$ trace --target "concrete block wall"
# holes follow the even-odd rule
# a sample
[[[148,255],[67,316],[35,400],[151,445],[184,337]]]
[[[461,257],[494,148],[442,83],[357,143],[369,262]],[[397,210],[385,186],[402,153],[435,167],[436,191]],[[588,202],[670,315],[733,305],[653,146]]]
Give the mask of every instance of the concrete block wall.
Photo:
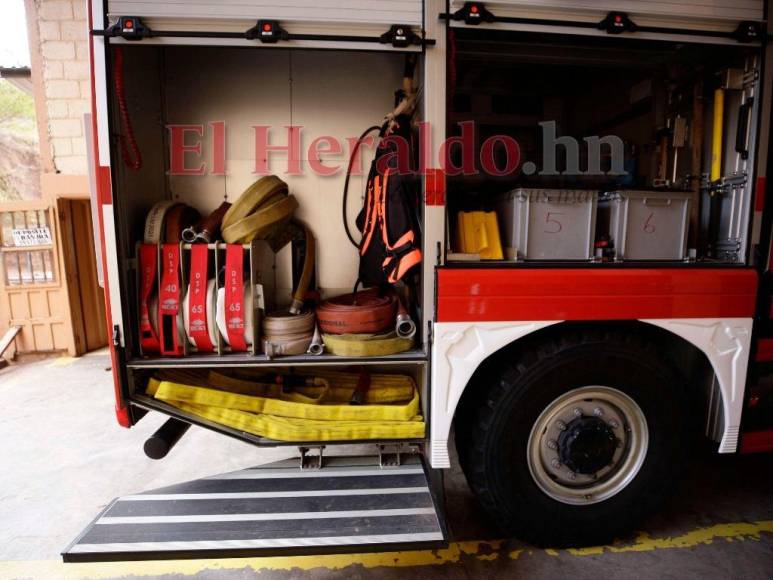
[[[90,110],[91,90],[88,50],[87,0],[33,0],[36,6],[39,43],[42,60],[44,89],[48,122],[48,136],[55,169],[62,174],[83,175],[87,173],[87,167],[83,123],[83,114]]]

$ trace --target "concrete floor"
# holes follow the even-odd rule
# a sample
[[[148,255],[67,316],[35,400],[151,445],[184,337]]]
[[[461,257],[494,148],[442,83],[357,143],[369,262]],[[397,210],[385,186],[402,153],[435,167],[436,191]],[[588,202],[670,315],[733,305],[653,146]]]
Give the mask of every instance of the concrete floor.
[[[206,561],[61,565],[59,553],[113,497],[294,456],[294,448],[260,449],[193,427],[169,457],[159,463],[145,458],[141,444],[165,419],[157,414],[149,415],[130,431],[120,428],[114,420],[112,386],[107,355],[99,352],[79,359],[61,358],[14,365],[0,372],[0,447],[3,453],[0,474],[0,578],[118,577],[211,578],[390,578],[418,573],[424,578],[477,578],[491,575],[530,578],[626,578],[773,578],[773,455],[723,457],[700,453],[686,483],[664,510],[645,525],[645,530],[608,547],[562,551],[534,549],[517,541],[499,541],[482,519],[458,469],[446,474],[446,505],[453,541],[447,550],[402,553]]]

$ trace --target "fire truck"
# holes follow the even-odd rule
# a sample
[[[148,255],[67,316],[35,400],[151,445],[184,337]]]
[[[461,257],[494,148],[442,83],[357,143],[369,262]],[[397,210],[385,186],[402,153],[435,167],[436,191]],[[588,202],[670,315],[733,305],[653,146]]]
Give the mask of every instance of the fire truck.
[[[299,458],[116,498],[63,553],[67,561],[210,557],[418,548],[443,545],[449,535],[444,522],[443,473],[458,461],[482,512],[499,533],[542,545],[571,546],[607,541],[632,530],[670,495],[694,449],[707,444],[722,454],[773,451],[773,402],[765,384],[773,356],[770,264],[773,214],[768,184],[771,108],[769,1],[497,0],[268,1],[264,0],[179,1],[89,0],[92,100],[91,177],[109,325],[117,421],[127,429],[154,411],[170,417],[144,448],[151,457],[164,457],[192,424],[260,446],[297,446]],[[420,154],[409,182],[417,188],[410,231],[393,244],[389,233],[403,182],[399,196],[387,187],[387,169],[366,170],[381,143],[399,129]],[[384,245],[375,271],[388,282],[343,301],[362,272],[371,237]],[[366,303],[384,306],[390,334],[365,335],[353,310]],[[253,221],[267,198],[278,215],[265,234]]]

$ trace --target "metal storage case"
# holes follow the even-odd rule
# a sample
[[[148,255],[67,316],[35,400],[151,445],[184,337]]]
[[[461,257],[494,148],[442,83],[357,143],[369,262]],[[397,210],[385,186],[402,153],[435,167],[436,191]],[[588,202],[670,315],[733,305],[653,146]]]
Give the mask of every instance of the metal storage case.
[[[593,256],[593,247],[598,196],[597,192],[588,190],[518,188],[507,193],[498,201],[497,208],[502,228],[502,238],[508,257],[527,260],[590,260]]]
[[[609,194],[607,198],[610,204],[610,235],[614,244],[616,260],[683,260],[686,255],[690,193],[683,192],[633,191],[616,191]]]

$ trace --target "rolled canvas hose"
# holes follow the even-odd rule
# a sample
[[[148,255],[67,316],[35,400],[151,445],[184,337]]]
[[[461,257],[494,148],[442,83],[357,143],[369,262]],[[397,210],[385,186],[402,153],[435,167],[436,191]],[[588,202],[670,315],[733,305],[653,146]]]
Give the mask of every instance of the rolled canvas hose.
[[[266,316],[263,321],[263,330],[264,334],[263,345],[264,352],[269,358],[281,355],[298,355],[306,353],[312,341],[315,325],[314,313],[310,311],[300,313],[296,315],[288,311],[279,311]]]

